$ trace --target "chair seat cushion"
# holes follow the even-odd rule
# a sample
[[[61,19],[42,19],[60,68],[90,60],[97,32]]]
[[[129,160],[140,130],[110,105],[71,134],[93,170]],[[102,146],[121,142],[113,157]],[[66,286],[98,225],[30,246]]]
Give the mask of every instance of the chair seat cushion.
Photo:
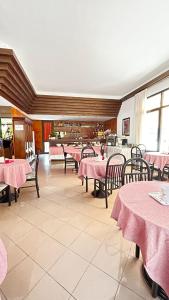
[[[0,192],[1,192],[9,186],[4,183],[0,183]]]
[[[26,180],[34,180],[36,178],[35,173],[36,172],[32,172],[26,175]]]

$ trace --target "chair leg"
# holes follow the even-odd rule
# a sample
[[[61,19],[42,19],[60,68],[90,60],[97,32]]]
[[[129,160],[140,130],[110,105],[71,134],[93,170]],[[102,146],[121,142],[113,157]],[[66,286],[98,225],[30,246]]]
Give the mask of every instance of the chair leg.
[[[105,188],[105,198],[106,208],[108,208],[108,194],[106,186]]]
[[[94,179],[94,197],[96,197],[96,179]]]
[[[17,189],[15,188],[14,190],[15,202],[17,202]]]
[[[136,258],[139,258],[140,254],[140,249],[138,245],[136,244],[135,254]]]
[[[86,182],[86,192],[88,192],[88,177],[85,178]]]
[[[8,205],[11,206],[11,199],[10,186],[8,186],[6,190],[6,193],[8,201]]]
[[[38,181],[36,179],[36,185],[37,197],[40,198],[39,189]]]
[[[66,159],[65,157],[65,161],[64,170],[65,175],[66,173]]]
[[[156,282],[153,281],[152,286],[152,297],[155,298],[158,296],[158,292],[159,286]]]

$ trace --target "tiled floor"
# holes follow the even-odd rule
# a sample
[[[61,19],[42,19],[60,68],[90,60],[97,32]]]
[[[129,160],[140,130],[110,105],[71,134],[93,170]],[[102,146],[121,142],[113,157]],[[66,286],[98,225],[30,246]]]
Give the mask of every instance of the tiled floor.
[[[134,244],[122,238],[121,233],[118,229],[114,220],[110,218],[116,191],[109,198],[109,209],[105,209],[104,199],[94,199],[90,193],[93,187],[90,180],[89,193],[85,193],[85,189],[75,173],[70,169],[64,176],[63,165],[55,162],[49,164],[48,155],[41,156],[39,176],[41,198],[37,200],[36,193],[32,188],[22,190],[17,204],[13,203],[10,208],[6,205],[0,205],[0,228],[1,236],[6,246],[8,254],[8,273],[1,287],[1,298],[9,300],[65,300],[69,299],[86,300],[131,300],[152,299],[150,291],[144,281],[141,271],[142,261],[134,259]]]

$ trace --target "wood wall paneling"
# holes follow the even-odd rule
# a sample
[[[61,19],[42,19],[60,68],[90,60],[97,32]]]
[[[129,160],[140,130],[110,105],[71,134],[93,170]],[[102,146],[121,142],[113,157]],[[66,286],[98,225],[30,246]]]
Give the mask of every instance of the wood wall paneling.
[[[33,125],[33,130],[35,133],[35,146],[36,152],[38,151],[43,152],[43,142],[42,127],[42,121],[36,120],[34,122],[33,120],[32,127]]]
[[[104,127],[106,131],[106,129],[111,129],[112,133],[117,133],[117,118],[112,118],[114,119],[109,120],[104,123]]]
[[[106,99],[86,98],[76,97],[50,96],[38,95],[32,105],[32,111],[36,114],[44,114],[73,115],[77,115],[82,116],[86,115],[107,116],[117,117],[119,110],[121,106],[121,101],[117,100]]]

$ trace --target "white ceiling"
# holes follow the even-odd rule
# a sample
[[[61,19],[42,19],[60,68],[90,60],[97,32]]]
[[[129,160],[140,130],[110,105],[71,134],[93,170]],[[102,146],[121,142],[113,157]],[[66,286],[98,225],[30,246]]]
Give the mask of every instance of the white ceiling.
[[[8,106],[8,107],[13,105],[8,101],[2,97],[0,95],[0,106]]]
[[[169,20],[168,16],[169,8],[169,0],[163,0],[84,0],[50,0],[46,1],[38,0],[25,1],[21,0],[0,0],[0,35],[1,45],[12,48],[15,52],[37,92],[64,95],[73,95],[105,97],[121,97],[163,71],[169,68]]]

